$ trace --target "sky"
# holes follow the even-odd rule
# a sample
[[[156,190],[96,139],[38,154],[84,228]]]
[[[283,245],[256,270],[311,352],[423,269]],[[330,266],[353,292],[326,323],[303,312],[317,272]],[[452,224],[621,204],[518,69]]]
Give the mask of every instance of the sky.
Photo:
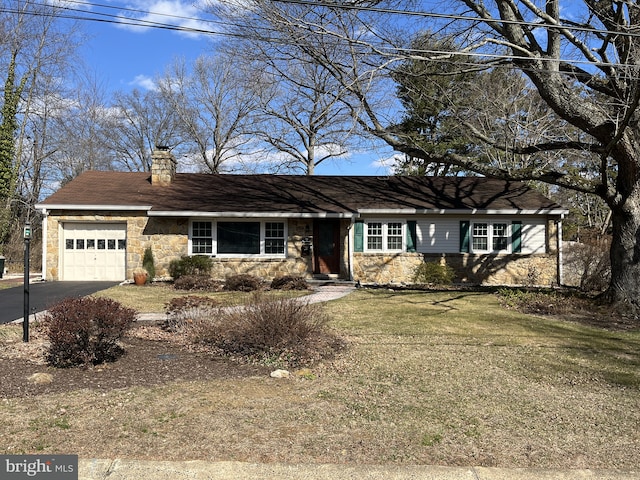
[[[195,34],[156,28],[143,28],[114,23],[114,16],[134,16],[138,19],[183,27],[213,30],[216,25],[197,20],[203,17],[202,10],[198,8],[197,0],[95,0],[83,1],[73,0],[67,4],[76,9],[81,9],[91,13],[80,16],[105,19],[109,22],[82,21],[83,29],[89,37],[80,52],[89,71],[94,73],[108,92],[153,88],[153,78],[163,73],[167,66],[176,58],[184,58],[187,62],[211,51],[211,39],[220,40],[219,35]],[[385,175],[389,173],[388,160],[393,154],[391,149],[383,148],[379,150],[354,154],[347,159],[324,162],[317,167],[315,173],[319,175]]]

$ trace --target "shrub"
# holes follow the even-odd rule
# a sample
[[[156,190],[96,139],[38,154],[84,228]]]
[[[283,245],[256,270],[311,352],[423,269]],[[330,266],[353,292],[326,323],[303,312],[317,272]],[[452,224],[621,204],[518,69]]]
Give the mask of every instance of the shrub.
[[[147,283],[151,282],[155,278],[156,274],[155,265],[152,251],[151,247],[147,247],[144,252],[142,266],[148,273]]]
[[[84,297],[65,299],[49,309],[45,317],[47,334],[50,344],[47,354],[47,360],[50,365],[57,367],[68,367],[95,364],[114,361],[124,353],[124,349],[118,344],[119,340],[135,320],[136,312],[111,299],[103,298]]]
[[[240,291],[247,292],[259,290],[263,287],[263,281],[259,278],[255,276],[248,274],[239,274],[228,277],[225,281],[224,289],[230,291]]]
[[[256,293],[248,305],[241,307],[219,309],[204,322],[202,316],[191,324],[186,324],[194,342],[206,344],[224,354],[273,365],[292,367],[310,363],[330,355],[345,345],[339,338],[327,332],[326,326],[329,319],[322,305],[317,304],[311,305],[295,299],[275,298]]]
[[[178,260],[171,260],[169,267],[169,274],[175,280],[186,275],[205,276],[209,276],[213,265],[212,259],[207,256],[197,255],[195,256],[183,256]]]
[[[440,285],[449,285],[452,283],[455,276],[455,272],[452,267],[435,262],[425,262],[417,266],[414,272],[414,283]]]
[[[564,255],[565,280],[569,284],[578,286],[582,291],[589,292],[602,292],[608,287],[611,276],[610,253],[609,255],[610,243],[610,237],[605,236],[601,237],[587,237],[583,243],[572,242],[567,244]]]
[[[222,287],[221,283],[207,275],[184,275],[175,280],[173,285],[175,289],[191,291],[220,291]]]
[[[271,283],[270,288],[276,290],[307,290],[309,287],[305,279],[299,276],[294,276],[286,275],[288,276],[277,277],[273,279]]]
[[[162,325],[163,329],[174,332],[185,333],[188,325],[192,335],[196,323],[208,322],[215,317],[221,304],[218,300],[207,297],[190,295],[192,296],[180,297],[174,298],[165,304],[165,311],[168,317]]]

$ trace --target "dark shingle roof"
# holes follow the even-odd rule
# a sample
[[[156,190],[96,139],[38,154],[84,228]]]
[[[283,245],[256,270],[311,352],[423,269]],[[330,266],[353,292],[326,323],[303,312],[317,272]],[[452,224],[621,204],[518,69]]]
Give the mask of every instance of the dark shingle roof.
[[[480,177],[328,176],[251,175],[177,174],[171,185],[166,187],[151,185],[151,175],[146,173],[88,171],[82,174],[40,204],[44,208],[63,208],[101,206],[151,208],[151,212],[255,212],[260,213],[275,212],[287,214],[347,214],[364,209],[389,210],[521,210],[532,211],[565,209],[522,183]]]

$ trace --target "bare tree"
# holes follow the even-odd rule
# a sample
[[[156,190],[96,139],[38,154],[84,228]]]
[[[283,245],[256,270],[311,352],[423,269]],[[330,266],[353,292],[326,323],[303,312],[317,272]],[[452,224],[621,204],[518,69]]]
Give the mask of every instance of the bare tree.
[[[51,126],[48,137],[49,148],[52,152],[47,173],[50,184],[57,185],[64,184],[86,170],[108,170],[113,168],[114,154],[107,144],[111,111],[108,105],[105,88],[97,77],[90,72],[80,72],[81,74],[74,78],[73,87],[65,96],[52,96],[46,100],[47,111],[51,111]]]
[[[3,89],[2,120],[0,127],[0,222],[0,243],[6,242],[10,224],[18,214],[28,218],[32,211],[32,205],[37,199],[41,185],[40,164],[34,161],[34,145],[28,129],[30,120],[37,110],[45,93],[44,86],[50,92],[53,86],[46,79],[63,77],[71,68],[71,61],[77,45],[76,26],[73,22],[62,22],[58,16],[59,8],[55,4],[31,2],[20,0],[9,0],[3,3],[4,8],[0,14],[0,65],[5,73]]]
[[[352,106],[362,126],[397,150],[412,156],[455,165],[478,174],[516,180],[534,180],[600,196],[612,210],[613,241],[611,247],[612,278],[606,297],[614,303],[640,312],[640,259],[637,233],[640,229],[640,113],[637,108],[640,101],[640,41],[638,37],[640,10],[635,2],[585,0],[580,2],[545,1],[543,8],[531,0],[451,1],[437,12],[417,11],[410,21],[397,15],[398,9],[410,10],[412,3],[387,5],[383,3],[321,6],[306,2],[297,3],[293,13],[288,2],[269,2],[258,0],[260,12],[277,23],[278,39],[298,46],[300,53],[326,68],[358,102]],[[474,56],[474,68],[509,68],[522,73],[557,119],[581,133],[576,137],[565,136],[562,131],[556,136],[544,136],[532,141],[514,135],[506,142],[474,131],[475,143],[514,156],[554,152],[558,161],[548,162],[548,156],[515,171],[503,165],[481,161],[475,153],[440,152],[436,154],[423,149],[420,140],[391,128],[398,123],[370,100],[368,86],[374,78],[384,79],[395,64],[413,58],[444,61],[451,52],[413,50],[399,33],[401,25],[408,40],[428,29],[454,35],[460,46],[460,52]],[[561,159],[576,153],[597,162],[597,175],[581,171]],[[336,49],[351,55],[351,62],[336,62],[334,53]],[[573,18],[564,18],[560,12],[570,12]],[[448,12],[448,18],[443,18],[442,11]]]
[[[179,118],[158,90],[150,90],[145,92],[135,89],[129,93],[118,92],[115,96],[114,103],[109,110],[108,121],[104,134],[106,146],[111,150],[114,157],[113,166],[117,169],[123,169],[131,171],[151,171],[151,153],[156,146],[165,146],[172,149],[181,144],[179,124]]]
[[[256,94],[261,101],[259,115],[256,124],[256,134],[270,148],[273,161],[272,171],[301,171],[311,176],[318,165],[329,160],[344,157],[357,148],[360,139],[355,135],[357,129],[352,110],[353,104],[344,100],[351,94],[328,70],[307,55],[301,55],[295,39],[296,34],[281,22],[277,15],[264,14],[267,10],[249,8],[242,10],[228,4],[225,10],[219,2],[214,10],[238,27],[233,30],[234,38],[225,45],[237,61],[245,64],[252,73],[253,81],[249,84],[257,89]],[[284,10],[293,15],[300,9],[295,5],[281,5]],[[275,12],[267,6],[269,12]]]
[[[196,163],[201,170],[211,173],[219,173],[236,168],[249,147],[256,148],[252,143],[253,137],[250,133],[253,122],[252,117],[257,109],[259,89],[248,88],[248,82],[255,82],[243,69],[243,65],[235,59],[218,54],[213,56],[201,56],[195,62],[191,71],[183,61],[176,61],[159,82],[160,91],[163,97],[180,121],[180,128],[185,140],[185,153],[196,159]]]

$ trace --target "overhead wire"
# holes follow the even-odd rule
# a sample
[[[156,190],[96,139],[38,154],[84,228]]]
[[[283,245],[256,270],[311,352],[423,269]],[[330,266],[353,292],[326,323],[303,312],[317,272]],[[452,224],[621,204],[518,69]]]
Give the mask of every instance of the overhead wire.
[[[0,13],[27,14],[37,16],[47,16],[80,21],[87,21],[139,28],[159,29],[191,34],[216,35],[252,39],[253,37],[236,32],[228,31],[229,27],[237,28],[242,25],[223,21],[178,15],[77,0],[65,0],[64,4],[55,6],[31,0],[26,0],[30,5],[48,7],[49,13],[41,11],[20,11],[0,6]],[[493,21],[470,16],[429,12],[423,12],[393,9],[362,5],[339,3],[320,0],[312,2],[308,0],[273,0],[274,2],[312,6],[398,15],[420,16],[430,18],[479,22]],[[495,60],[530,60],[530,58],[506,53],[470,52],[461,52],[433,49],[421,49],[402,47],[387,47],[388,55],[400,53],[417,55],[474,57]],[[560,24],[556,25],[545,23],[521,21],[507,21],[495,18],[496,23],[508,23],[535,28],[560,28],[601,35],[623,35],[631,37],[640,37],[640,33],[611,31],[573,25]],[[71,7],[66,4],[73,4],[135,14],[207,24],[220,26],[222,30],[200,28],[126,16],[116,14]],[[600,67],[638,67],[634,64],[626,64],[601,62],[595,63],[587,60],[573,59],[560,59],[564,63],[578,65],[594,65]],[[433,61],[448,62],[446,58],[434,58]],[[75,12],[70,14],[60,13],[56,10]],[[274,40],[265,36],[264,40]],[[470,66],[477,65],[469,61]]]

